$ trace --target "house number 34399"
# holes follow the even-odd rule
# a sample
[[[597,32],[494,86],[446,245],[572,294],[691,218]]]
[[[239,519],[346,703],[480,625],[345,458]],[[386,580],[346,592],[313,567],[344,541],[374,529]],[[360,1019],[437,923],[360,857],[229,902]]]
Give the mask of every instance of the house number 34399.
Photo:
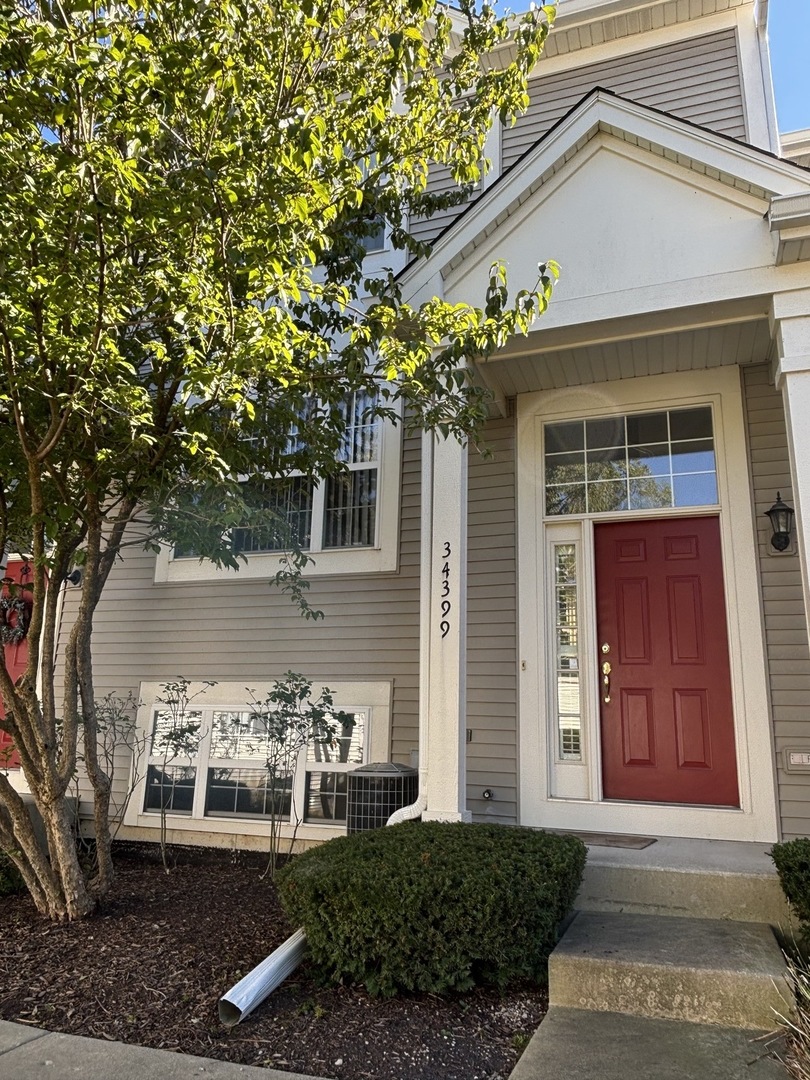
[[[443,562],[441,570],[441,614],[440,629],[442,638],[446,637],[450,630],[449,618],[452,608],[451,602],[448,598],[450,591],[450,558],[452,553],[451,544],[445,540],[441,557]]]

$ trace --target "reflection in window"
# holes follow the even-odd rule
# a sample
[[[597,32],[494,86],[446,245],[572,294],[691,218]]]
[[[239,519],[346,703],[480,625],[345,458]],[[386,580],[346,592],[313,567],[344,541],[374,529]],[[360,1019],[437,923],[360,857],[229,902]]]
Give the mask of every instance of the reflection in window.
[[[550,516],[689,506],[716,505],[718,498],[711,407],[703,407],[545,425],[546,514]]]
[[[209,768],[206,794],[205,813],[210,815],[229,814],[282,818],[289,818],[292,799],[292,775],[273,777],[267,769],[232,768]]]
[[[147,770],[145,804],[145,811],[164,811],[179,814],[190,814],[192,810],[196,773],[196,768],[192,766],[165,766],[149,765]]]
[[[347,777],[349,772],[363,763],[365,742],[365,716],[357,712],[354,716],[354,724],[347,724],[338,729],[332,739],[314,742],[308,746],[306,760],[306,797],[304,821],[346,822],[347,797]]]
[[[282,748],[278,743],[289,731],[282,722],[274,725],[274,713],[261,715],[247,708],[204,708],[187,711],[182,724],[195,732],[182,754],[163,750],[163,736],[172,729],[172,715],[167,709],[155,709],[152,720],[152,739],[147,769],[144,811],[190,815],[202,812],[207,816],[238,816],[289,821],[295,819],[318,823],[346,823],[347,774],[365,762],[369,712],[350,710],[348,722],[336,726],[333,734],[310,738],[304,746],[292,735]],[[199,776],[205,786],[195,809],[195,787]]]
[[[562,760],[581,760],[581,732],[580,673],[578,639],[578,592],[576,547],[573,543],[553,544],[555,603],[555,628],[556,658],[555,667],[558,738],[557,755]]]

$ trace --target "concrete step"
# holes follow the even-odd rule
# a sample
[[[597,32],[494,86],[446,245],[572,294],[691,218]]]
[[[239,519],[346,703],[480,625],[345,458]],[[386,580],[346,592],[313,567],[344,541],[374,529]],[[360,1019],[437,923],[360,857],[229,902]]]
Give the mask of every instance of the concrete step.
[[[510,1080],[651,1080],[786,1080],[786,1070],[768,1054],[771,1043],[753,1041],[758,1033],[738,1029],[604,1012],[595,1013],[553,1005],[510,1075]]]
[[[790,925],[790,914],[775,871],[766,869],[754,872],[749,871],[621,865],[600,861],[600,850],[592,848],[575,905],[580,910],[594,912],[617,912],[758,922],[785,928]]]
[[[789,1011],[784,960],[770,927],[765,924],[631,914],[579,912],[554,951],[549,960],[549,999],[551,1005],[711,1024],[748,1029],[773,1029],[776,1025],[776,1015]]]

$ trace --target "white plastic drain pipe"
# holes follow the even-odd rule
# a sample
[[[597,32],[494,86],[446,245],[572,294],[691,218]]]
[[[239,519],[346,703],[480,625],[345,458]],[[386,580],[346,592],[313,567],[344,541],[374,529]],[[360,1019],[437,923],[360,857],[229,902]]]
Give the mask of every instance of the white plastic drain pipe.
[[[248,1015],[300,965],[306,950],[306,937],[303,929],[299,929],[278,948],[253,969],[224,995],[220,998],[218,1008],[220,1021],[227,1027],[235,1026]]]

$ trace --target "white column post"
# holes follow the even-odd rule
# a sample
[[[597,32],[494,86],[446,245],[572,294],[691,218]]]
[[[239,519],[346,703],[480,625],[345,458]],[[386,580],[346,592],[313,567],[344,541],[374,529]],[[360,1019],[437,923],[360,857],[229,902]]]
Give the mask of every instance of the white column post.
[[[431,443],[433,465],[431,492],[422,494],[430,499],[430,547],[423,555],[422,571],[425,576],[427,603],[422,613],[423,654],[428,653],[420,709],[425,710],[423,728],[426,738],[419,751],[426,756],[426,806],[422,815],[424,820],[469,821],[472,817],[466,809],[466,589],[467,567],[467,449],[452,438],[445,439],[425,432],[423,445]]]
[[[796,540],[800,563],[806,616],[810,622],[810,291],[801,291],[774,295],[771,312],[771,324],[777,347],[776,386],[781,390],[786,417],[792,486],[792,493],[782,493],[786,502],[790,497],[796,513]]]

